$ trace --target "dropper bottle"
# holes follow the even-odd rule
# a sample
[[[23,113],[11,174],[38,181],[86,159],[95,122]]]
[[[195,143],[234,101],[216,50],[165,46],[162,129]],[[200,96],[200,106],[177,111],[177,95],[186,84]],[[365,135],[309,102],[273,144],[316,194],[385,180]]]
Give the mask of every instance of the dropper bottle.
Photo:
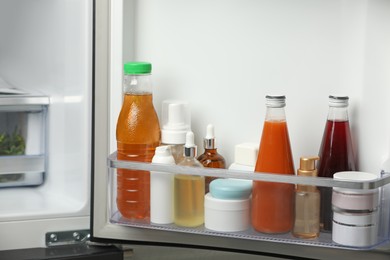
[[[211,168],[220,168],[225,169],[226,165],[224,157],[217,152],[217,149],[215,144],[216,142],[214,130],[214,126],[212,124],[208,124],[210,125],[207,125],[207,130],[206,135],[204,139],[204,149],[205,149],[204,153],[199,156],[198,159],[203,165],[204,167]],[[212,177],[208,176],[205,179],[205,192],[208,193],[209,191],[209,185],[212,180],[216,179],[216,177]]]
[[[307,185],[303,185],[297,184],[295,192],[295,218],[293,232],[292,232],[295,237],[307,239],[319,237],[320,227],[320,192],[316,186]],[[296,171],[299,176],[313,177],[317,177],[317,170],[315,167],[315,161],[320,159],[317,157],[300,157],[300,168]]]
[[[179,226],[188,227],[194,227],[202,225],[204,222],[204,204],[205,184],[205,180],[203,176],[179,174],[176,174],[174,178],[174,223]],[[186,142],[184,146],[184,158],[179,162],[178,166],[186,166],[203,168],[203,165],[196,159],[197,151],[197,147],[194,142],[194,135],[191,131],[186,133]]]

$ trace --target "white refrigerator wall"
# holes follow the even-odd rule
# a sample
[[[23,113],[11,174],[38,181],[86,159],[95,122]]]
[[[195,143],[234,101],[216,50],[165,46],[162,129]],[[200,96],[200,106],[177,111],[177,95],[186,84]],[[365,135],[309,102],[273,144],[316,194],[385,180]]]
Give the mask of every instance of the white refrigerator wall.
[[[153,65],[154,95],[155,106],[160,116],[161,104],[164,99],[176,98],[188,100],[191,104],[192,126],[198,146],[198,154],[203,151],[202,142],[208,122],[215,125],[218,149],[230,165],[233,161],[235,144],[246,142],[259,142],[265,113],[265,95],[274,93],[287,95],[286,113],[296,169],[300,156],[318,154],[327,115],[329,94],[344,94],[350,97],[350,119],[360,170],[379,173],[389,156],[390,148],[390,48],[390,2],[383,0],[339,0],[323,1],[301,0],[297,1],[281,0],[250,0],[246,1],[230,0],[219,0],[215,1],[145,0],[141,1],[125,0],[124,21],[124,43],[123,48],[124,62],[132,59],[150,61]],[[117,118],[117,111],[113,110],[113,117]]]
[[[0,190],[0,249],[45,246],[45,232],[89,228],[90,165],[91,135],[92,52],[92,1],[30,0],[1,0],[0,5],[0,77],[16,87],[29,91],[38,91],[50,97],[50,103],[48,108],[47,151],[48,161],[45,184],[36,188],[13,188]]]

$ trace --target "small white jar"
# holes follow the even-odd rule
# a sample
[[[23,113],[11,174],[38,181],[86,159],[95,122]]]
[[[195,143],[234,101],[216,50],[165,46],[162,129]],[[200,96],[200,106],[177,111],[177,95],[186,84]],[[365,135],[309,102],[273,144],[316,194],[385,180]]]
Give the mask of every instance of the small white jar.
[[[378,222],[379,224],[378,210],[368,214],[350,214],[339,212],[333,212],[333,223],[332,240],[337,243],[342,245],[354,247],[369,247],[374,245],[378,243]]]
[[[216,179],[210,183],[210,193],[205,195],[205,227],[208,229],[221,232],[235,232],[247,230],[250,226],[250,197],[252,186],[252,182],[243,180],[231,179]]]
[[[333,189],[332,202],[333,206],[340,209],[349,210],[354,210],[371,211],[376,209],[379,205],[379,189],[358,190],[334,187]],[[333,179],[338,180],[363,181],[374,181],[379,177],[375,174],[366,172],[350,171],[345,171],[343,172],[338,172],[333,175]]]

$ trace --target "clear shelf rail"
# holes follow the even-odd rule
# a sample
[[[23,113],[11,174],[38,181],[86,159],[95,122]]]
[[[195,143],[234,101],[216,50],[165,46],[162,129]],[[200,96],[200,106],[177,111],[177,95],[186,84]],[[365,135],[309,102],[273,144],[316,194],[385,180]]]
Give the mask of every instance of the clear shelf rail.
[[[232,178],[281,183],[297,184],[318,186],[327,187],[335,187],[362,190],[367,190],[379,188],[390,183],[390,173],[381,173],[381,177],[375,180],[367,181],[359,181],[337,180],[330,178],[319,178],[307,177],[292,175],[278,174],[262,173],[260,174],[247,171],[242,171],[221,169],[199,168],[184,166],[170,165],[136,162],[117,160],[116,151],[108,157],[108,167],[113,168],[122,168],[134,170],[156,171],[188,175],[211,176],[223,178]]]
[[[107,166],[112,179],[115,175],[112,170],[118,168],[136,170],[150,171],[189,175],[210,176],[225,178],[247,179],[248,180],[318,186],[329,187],[336,187],[360,190],[367,190],[380,188],[390,183],[390,174],[383,172],[378,175],[378,179],[370,181],[358,181],[336,180],[329,178],[316,178],[291,175],[263,173],[259,174],[248,171],[227,170],[223,169],[197,168],[185,166],[169,165],[137,162],[118,160],[116,151],[107,158]],[[110,206],[110,210],[111,214],[110,219],[111,223],[129,227],[160,231],[197,234],[209,236],[252,240],[303,245],[332,248],[359,250],[368,250],[372,249],[381,250],[388,250],[389,246],[388,228],[389,212],[390,207],[386,199],[386,203],[383,200],[382,217],[378,224],[382,227],[379,231],[378,236],[378,241],[375,245],[363,247],[357,247],[341,245],[332,241],[332,233],[322,232],[318,238],[311,240],[302,239],[293,237],[291,233],[281,234],[265,234],[254,231],[253,228],[240,232],[218,232],[207,229],[204,225],[194,228],[187,228],[179,227],[173,224],[160,225],[151,223],[147,220],[130,220],[125,218],[114,208]],[[114,201],[113,196],[110,200]]]

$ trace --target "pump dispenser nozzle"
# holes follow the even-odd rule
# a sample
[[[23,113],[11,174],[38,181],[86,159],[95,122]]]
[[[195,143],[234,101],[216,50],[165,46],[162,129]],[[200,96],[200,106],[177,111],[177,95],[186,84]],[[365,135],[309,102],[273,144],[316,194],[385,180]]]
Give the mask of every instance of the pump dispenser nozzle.
[[[184,146],[184,156],[187,157],[195,157],[197,153],[197,147],[194,142],[194,135],[192,131],[190,131],[186,133],[186,142]]]
[[[204,148],[207,149],[215,149],[215,141],[214,126],[212,124],[208,124],[210,125],[207,125],[207,130],[206,135],[204,139]]]
[[[318,158],[320,157],[316,156],[314,157],[301,157],[300,160],[300,167],[298,170],[298,175],[302,176],[315,177],[317,176],[317,170],[315,166],[315,161],[320,159]]]

